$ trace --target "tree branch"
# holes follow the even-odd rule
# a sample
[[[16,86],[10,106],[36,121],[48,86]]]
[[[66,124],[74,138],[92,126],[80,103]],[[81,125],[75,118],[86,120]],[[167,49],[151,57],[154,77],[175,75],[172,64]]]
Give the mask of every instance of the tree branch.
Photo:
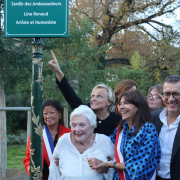
[[[95,19],[97,18],[93,18],[89,16],[89,14],[81,10],[75,9],[74,9],[77,13],[78,11],[83,14],[90,20],[94,21],[95,23],[99,25],[99,22]]]
[[[159,32],[163,32],[161,31],[157,28],[153,26],[153,25],[148,22],[147,24],[149,25],[157,31]]]
[[[172,34],[173,34],[173,30],[172,26],[164,24],[164,23],[159,22],[155,20],[151,20],[148,22],[151,22],[159,25],[166,28],[169,28]],[[149,23],[149,25],[151,25],[155,30],[154,26]]]
[[[153,36],[153,35],[148,32],[150,31],[148,31],[143,27],[138,25],[138,28],[142,30],[146,33],[152,38],[158,42],[159,42],[159,40]]]
[[[161,0],[157,2],[151,2],[148,4],[143,5],[140,7],[135,8],[135,7],[132,9],[131,9],[130,13],[139,12],[146,9],[146,8],[150,7],[154,5],[157,6],[161,4],[162,0]]]
[[[164,14],[172,12],[176,9],[180,7],[180,5],[175,8],[171,9],[167,11],[163,12],[162,9],[165,5],[160,9],[161,10],[156,13],[147,17],[148,18],[132,21],[134,22],[129,22],[123,25],[120,25],[117,29],[118,31],[124,29],[128,28],[129,27],[133,27],[131,26],[142,24],[150,22],[148,21],[153,21],[152,19],[159,16],[164,15]],[[167,26],[168,28],[168,25]]]

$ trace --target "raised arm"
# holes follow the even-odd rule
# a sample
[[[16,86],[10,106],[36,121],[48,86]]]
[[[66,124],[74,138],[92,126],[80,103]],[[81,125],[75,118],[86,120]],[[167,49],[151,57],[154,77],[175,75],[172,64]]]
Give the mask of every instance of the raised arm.
[[[50,51],[52,56],[52,60],[49,61],[48,64],[50,68],[54,71],[59,82],[61,82],[62,78],[63,80],[64,75],[62,71],[59,66],[58,62],[52,50]]]
[[[82,100],[77,96],[73,89],[68,82],[63,73],[60,67],[59,66],[58,62],[52,50],[51,49],[52,59],[54,60],[50,60],[48,63],[49,67],[55,72],[57,79],[57,81],[56,82],[64,97],[68,103],[71,107],[73,109],[77,108],[78,106],[83,104]]]

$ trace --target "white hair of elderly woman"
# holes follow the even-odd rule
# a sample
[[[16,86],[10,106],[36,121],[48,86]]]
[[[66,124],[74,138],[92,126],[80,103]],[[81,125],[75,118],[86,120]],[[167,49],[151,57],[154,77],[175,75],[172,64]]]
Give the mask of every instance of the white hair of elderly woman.
[[[109,107],[109,111],[111,111],[111,109],[113,106],[115,102],[115,95],[112,89],[106,85],[102,83],[97,85],[93,88],[91,95],[92,95],[93,91],[99,88],[103,88],[107,90],[108,94],[108,97],[109,101],[113,102],[112,103]]]
[[[96,115],[91,108],[90,108],[86,105],[80,105],[77,109],[76,107],[72,113],[71,112],[70,119],[70,127],[72,123],[72,118],[75,116],[82,115],[86,117],[88,119],[91,126],[94,126],[94,129],[97,125],[97,121],[96,120],[97,116]]]

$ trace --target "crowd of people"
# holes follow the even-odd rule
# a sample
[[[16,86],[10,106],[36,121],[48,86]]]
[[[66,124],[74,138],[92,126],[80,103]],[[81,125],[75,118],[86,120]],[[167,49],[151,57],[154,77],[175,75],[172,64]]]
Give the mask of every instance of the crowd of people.
[[[80,179],[85,180],[153,180],[178,180],[180,176],[180,128],[179,124],[180,118],[180,75],[171,75],[164,79],[164,83],[153,86],[149,88],[147,98],[138,91],[138,87],[135,81],[128,79],[119,82],[116,86],[114,90],[104,84],[99,84],[94,87],[91,94],[91,101],[85,105],[75,92],[68,82],[58,63],[58,62],[52,50],[52,60],[48,63],[50,68],[55,72],[57,78],[56,82],[63,95],[73,110],[70,116],[70,125],[71,129],[64,127],[63,118],[63,110],[58,100],[47,100],[43,105],[43,119],[44,123],[43,136],[43,180],[76,180]],[[29,176],[30,169],[30,137],[27,146],[26,156],[24,159],[24,166]],[[113,106],[116,101],[117,105]]]

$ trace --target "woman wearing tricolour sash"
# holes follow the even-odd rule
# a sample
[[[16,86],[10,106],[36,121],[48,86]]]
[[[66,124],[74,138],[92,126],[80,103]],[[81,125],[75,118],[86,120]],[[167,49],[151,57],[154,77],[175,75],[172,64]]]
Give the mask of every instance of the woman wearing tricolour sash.
[[[54,100],[47,100],[43,105],[43,120],[44,124],[43,133],[43,158],[42,156],[43,164],[43,180],[47,180],[48,178],[49,172],[49,168],[50,162],[53,152],[58,140],[64,133],[70,132],[72,131],[64,126],[63,115],[63,108],[59,102],[60,101]],[[23,161],[27,174],[30,175],[30,138],[29,138],[27,146],[26,156]]]
[[[155,180],[156,176],[156,168],[159,163],[160,155],[160,148],[158,135],[155,127],[152,123],[151,114],[147,102],[145,98],[142,94],[137,91],[129,91],[122,93],[119,99],[120,112],[122,116],[122,120],[119,125],[114,132],[110,137],[112,141],[115,145],[115,159],[114,163],[112,162],[105,162],[97,166],[96,168],[103,167],[113,168],[116,169],[114,177],[114,180],[136,180],[134,179],[141,180]]]

